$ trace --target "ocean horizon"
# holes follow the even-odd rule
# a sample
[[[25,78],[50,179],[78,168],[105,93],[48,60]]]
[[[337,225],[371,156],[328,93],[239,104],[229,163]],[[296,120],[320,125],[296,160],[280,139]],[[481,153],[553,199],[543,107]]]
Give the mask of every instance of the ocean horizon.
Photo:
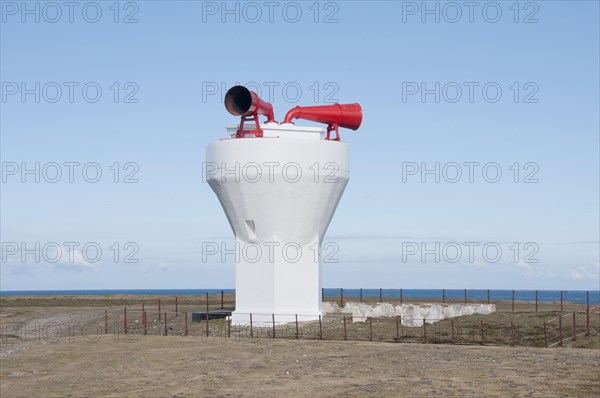
[[[116,294],[139,295],[175,296],[194,295],[199,296],[207,294],[235,294],[235,289],[81,289],[79,290],[0,290],[0,297],[17,296],[56,296],[79,295],[112,295]],[[441,300],[443,296],[447,299],[455,300],[464,299],[465,289],[401,289],[362,289],[362,298],[381,298],[434,299]],[[600,305],[600,291],[562,290],[563,301],[586,304],[589,297],[589,305]],[[561,298],[561,290],[537,290],[538,300],[542,302],[558,302]],[[490,300],[512,300],[513,290],[499,289],[489,289]],[[467,300],[486,301],[488,296],[488,289],[466,289]],[[536,290],[514,290],[515,300],[528,301],[535,301]],[[361,294],[361,289],[357,288],[343,289],[343,298],[358,298]],[[324,296],[341,297],[342,293],[341,288],[323,288]]]

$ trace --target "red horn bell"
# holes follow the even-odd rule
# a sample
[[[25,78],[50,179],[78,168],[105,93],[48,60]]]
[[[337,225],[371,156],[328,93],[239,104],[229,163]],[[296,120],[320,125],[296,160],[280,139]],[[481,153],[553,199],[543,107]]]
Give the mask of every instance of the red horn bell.
[[[276,123],[274,117],[273,106],[268,102],[263,100],[254,92],[247,89],[246,87],[237,85],[231,88],[227,92],[224,99],[224,104],[228,112],[235,116],[241,116],[240,126],[236,134],[237,138],[243,138],[247,134],[252,134],[256,137],[262,137],[262,130],[259,123],[258,115],[263,115],[267,117],[267,123]],[[253,130],[244,130],[244,122],[252,119],[255,121],[256,128]]]
[[[358,103],[350,104],[336,104],[323,106],[296,107],[291,109],[286,115],[283,123],[292,123],[292,119],[301,119],[328,124],[326,139],[330,140],[330,133],[334,128],[336,132],[336,141],[340,140],[338,129],[340,127],[356,130],[360,127],[362,120],[362,108]]]

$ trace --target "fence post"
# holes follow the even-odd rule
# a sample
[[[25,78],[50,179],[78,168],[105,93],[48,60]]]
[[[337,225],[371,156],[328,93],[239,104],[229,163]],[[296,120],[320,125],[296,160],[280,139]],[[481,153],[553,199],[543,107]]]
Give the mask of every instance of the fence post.
[[[538,312],[538,290],[536,290],[535,293],[535,312]]]
[[[442,289],[442,303],[443,303],[447,302],[445,300],[445,289]]]
[[[253,338],[253,326],[252,313],[248,314],[250,315],[250,337]]]
[[[590,327],[589,312],[590,308],[589,303],[589,291],[587,291],[586,294],[586,336],[589,336],[590,334]]]
[[[158,317],[159,319],[157,320],[161,321],[161,307],[160,298],[158,301]]]
[[[489,306],[490,302],[490,289],[487,289],[487,303]]]
[[[344,334],[343,336],[344,340],[347,340],[347,328],[346,321],[346,317],[344,314],[343,319],[343,330]]]
[[[590,336],[590,319],[589,308],[590,307],[586,308],[586,336]]]
[[[481,341],[481,345],[485,345],[484,336],[484,327],[483,320],[481,320],[480,323],[480,329]]]
[[[224,290],[221,290],[221,309],[225,308],[224,307]]]
[[[400,304],[403,304],[403,290],[401,287],[400,292]]]
[[[543,323],[544,335],[544,339],[546,349],[548,347],[547,332],[547,325],[545,320]]]
[[[227,317],[230,319],[227,319],[227,337],[230,338],[231,336],[231,321],[232,323],[231,317]]]
[[[108,313],[106,308],[105,310],[105,314],[104,318],[105,322],[104,334],[108,334]]]
[[[380,296],[379,294],[380,297],[379,302],[382,303],[382,288],[378,289],[380,290]]]
[[[142,309],[141,307],[142,312],[146,311],[145,310],[145,304],[143,301],[141,304]]]
[[[455,344],[455,340],[454,325],[454,321],[455,320],[451,319],[451,344]]]
[[[516,291],[512,290],[512,312],[514,312],[515,302],[515,292]]]
[[[467,304],[467,289],[464,289],[464,304]]]
[[[300,338],[299,337],[299,331],[298,320],[298,316],[299,315],[295,314],[295,318],[296,334],[296,339]]]
[[[185,319],[184,322],[184,335],[187,336],[188,336],[188,313],[186,312],[184,312]]]
[[[322,322],[321,315],[319,315],[319,339],[321,340],[323,339]]]
[[[563,346],[563,341],[562,324],[562,315],[559,315],[559,319],[558,317],[559,323],[559,346]]]
[[[399,343],[400,341],[400,327],[399,316],[396,316],[396,343]]]
[[[127,326],[127,307],[124,307],[124,334],[126,334],[128,333]]]
[[[426,319],[423,319],[423,342],[424,344],[427,343],[427,336],[426,331],[427,333],[426,326]]]
[[[344,301],[343,292],[343,288],[340,288],[340,307],[343,307]]]
[[[272,325],[273,335],[273,339],[275,339],[276,335],[275,320],[275,316],[273,312],[272,315]]]
[[[563,312],[563,292],[561,289],[560,294],[560,311]]]
[[[363,300],[363,290],[364,289],[360,288],[360,302],[364,301]]]
[[[206,337],[208,337],[209,333],[209,299],[208,292],[206,292],[206,305],[205,322],[206,320],[205,331]]]
[[[372,317],[369,317],[369,340],[371,341],[373,340],[372,333]]]
[[[164,336],[167,336],[168,331],[167,330],[167,321],[168,321],[167,317],[167,313],[165,310],[164,315]]]
[[[514,348],[515,342],[515,334],[514,325],[514,321],[511,321],[511,346],[513,346]]]
[[[573,340],[575,343],[577,335],[576,317],[576,312],[573,312],[573,316],[572,314],[573,320]]]
[[[178,315],[178,298],[179,297],[175,296],[175,311],[177,317]]]
[[[147,314],[145,310],[144,310],[142,314],[143,320],[143,334],[146,335],[147,335]]]

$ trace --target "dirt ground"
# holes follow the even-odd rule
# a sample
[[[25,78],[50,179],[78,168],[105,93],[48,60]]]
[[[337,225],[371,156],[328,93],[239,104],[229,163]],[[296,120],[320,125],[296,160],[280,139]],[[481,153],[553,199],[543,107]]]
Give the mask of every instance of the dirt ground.
[[[215,339],[202,340],[183,337],[146,336],[127,343],[109,338],[93,343],[81,339],[37,346],[1,359],[1,397],[84,396],[146,396],[155,397],[188,396],[482,396],[598,396],[600,392],[600,368],[598,351],[582,349],[547,349],[347,342],[264,340],[238,342]]]
[[[39,330],[51,331],[50,325],[95,323],[103,317],[105,306],[138,305],[140,297],[31,298],[11,299],[0,299],[0,320],[4,326],[0,342],[0,397],[97,396],[134,396],[157,397],[186,396],[425,396],[595,396],[600,396],[600,351],[596,348],[544,348],[410,343],[402,344],[372,341],[331,341],[257,338],[248,339],[190,336],[150,336],[114,334],[96,335],[92,329],[85,339],[79,329],[75,334],[67,330],[39,339]],[[197,298],[181,298],[179,311],[198,310]],[[10,333],[11,324],[27,322],[26,335]],[[164,304],[171,311],[172,303]]]

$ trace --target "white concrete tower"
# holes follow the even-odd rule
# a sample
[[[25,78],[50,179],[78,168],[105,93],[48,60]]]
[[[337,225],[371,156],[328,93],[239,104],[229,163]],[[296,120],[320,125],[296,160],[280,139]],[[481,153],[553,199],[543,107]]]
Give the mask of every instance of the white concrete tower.
[[[252,321],[258,323],[271,322],[274,314],[276,323],[293,322],[297,313],[301,320],[317,319],[322,314],[320,246],[349,179],[349,146],[343,142],[324,139],[325,128],[296,126],[291,123],[292,118],[308,118],[300,110],[320,107],[296,108],[281,126],[272,120],[272,108],[259,109],[267,104],[250,91],[245,89],[234,95],[235,105],[225,101],[230,112],[239,115],[254,115],[255,130],[244,130],[243,120],[241,126],[229,126],[227,138],[208,144],[206,151],[206,179],[221,203],[235,236],[236,246],[236,308],[232,315],[233,323],[248,324],[252,313]],[[258,113],[268,115],[271,122],[259,125]],[[335,127],[344,125],[338,121]]]

